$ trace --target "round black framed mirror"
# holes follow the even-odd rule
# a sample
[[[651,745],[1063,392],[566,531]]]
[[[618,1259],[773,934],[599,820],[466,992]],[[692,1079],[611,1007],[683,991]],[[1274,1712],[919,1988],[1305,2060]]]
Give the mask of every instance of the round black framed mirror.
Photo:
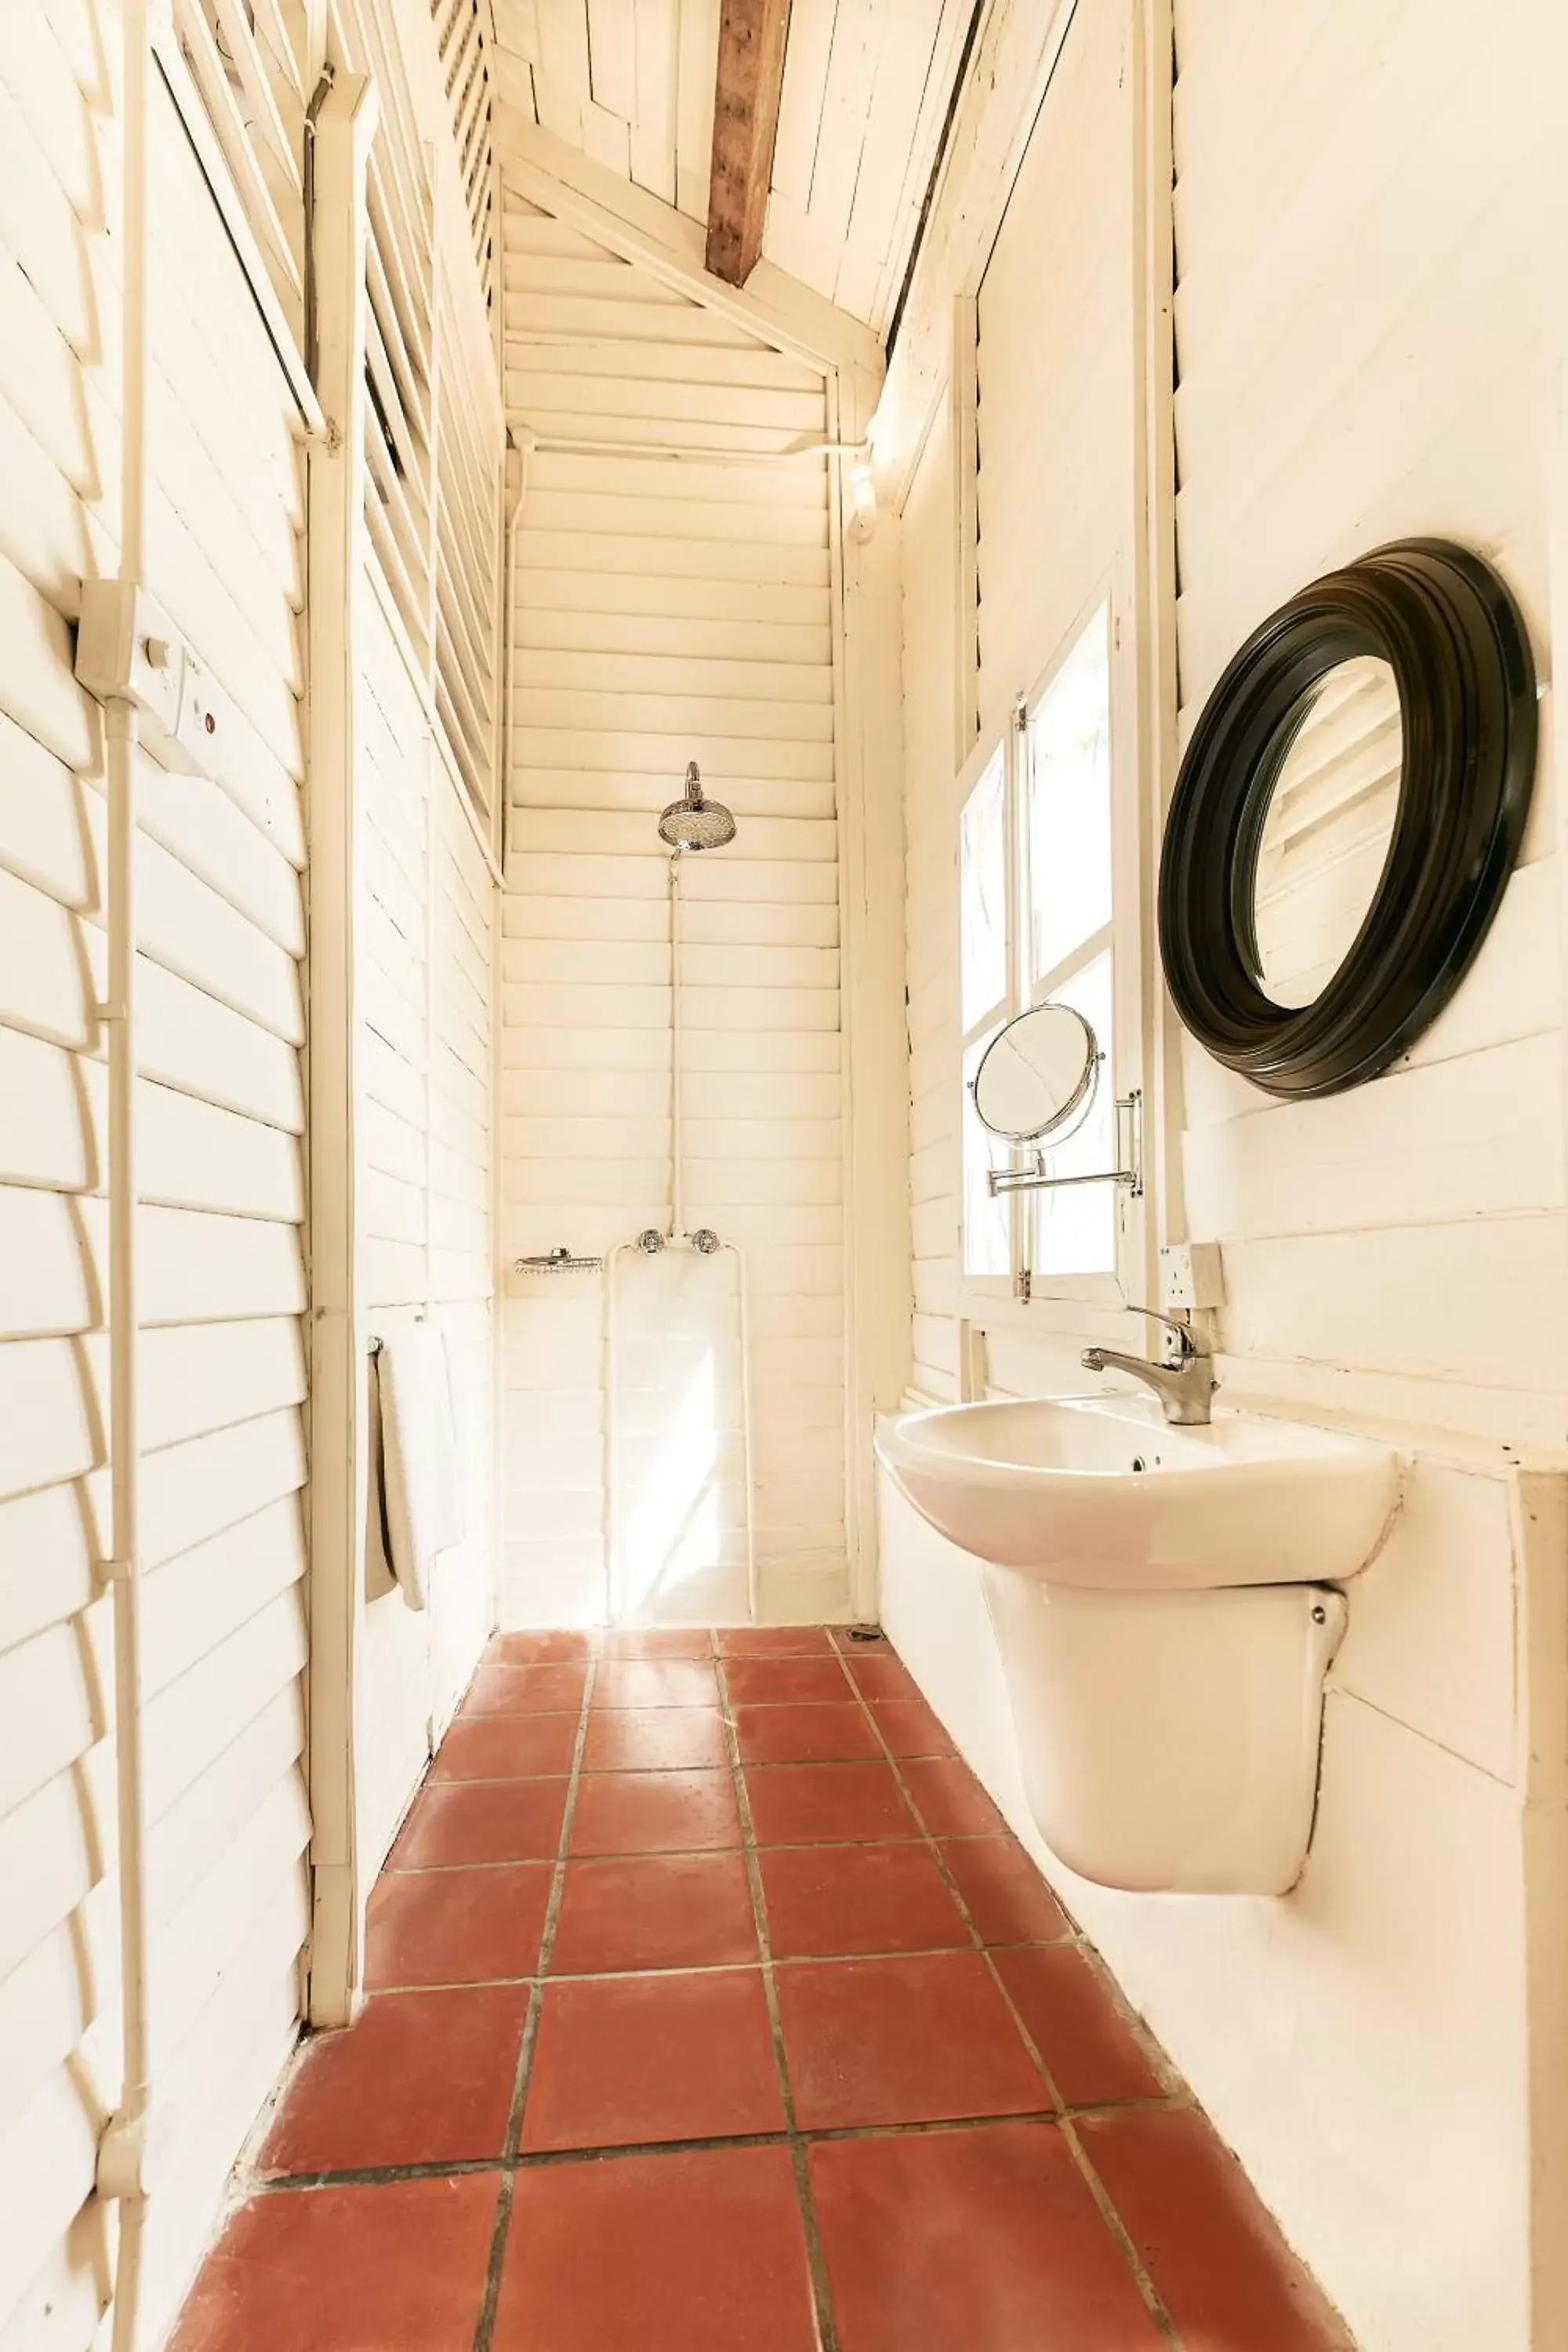
[[[1164,836],[1159,880],[1159,935],[1166,981],[1182,1021],[1215,1057],[1274,1095],[1311,1097],[1358,1085],[1384,1070],[1435,1018],[1465,975],[1495,914],[1519,851],[1532,791],[1537,749],[1536,677],[1526,629],[1508,587],[1482,559],[1448,541],[1414,539],[1392,544],[1309,586],[1264,622],[1232,659],[1204,709],[1182,764]]]

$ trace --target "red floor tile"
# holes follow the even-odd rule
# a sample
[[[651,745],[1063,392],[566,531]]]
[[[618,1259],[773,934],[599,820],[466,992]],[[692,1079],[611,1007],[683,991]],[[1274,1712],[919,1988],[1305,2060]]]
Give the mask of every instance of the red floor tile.
[[[726,1658],[791,1657],[820,1656],[832,1649],[827,1629],[816,1626],[720,1629],[717,1637],[720,1653]]]
[[[957,1759],[911,1761],[900,1765],[900,1774],[911,1800],[931,1833],[937,1837],[997,1834],[1005,1829],[1004,1820],[968,1767]]]
[[[732,1773],[723,1770],[627,1772],[585,1775],[578,1786],[570,1848],[573,1856],[604,1856],[738,1848],[742,1841]]]
[[[595,1636],[588,1631],[541,1630],[497,1633],[486,1653],[486,1664],[526,1664],[586,1662],[595,1652]]]
[[[942,1859],[983,1940],[989,1945],[1049,1944],[1070,1936],[1070,1923],[1026,1850],[1011,1836],[955,1840],[942,1844]]]
[[[1110,1991],[1086,1958],[1071,1945],[1058,1944],[1027,1949],[998,1950],[994,1956],[998,1973],[1060,2095],[1070,2105],[1094,2105],[1112,2101],[1163,2096],[1163,2088]]]
[[[584,1771],[723,1768],[729,1764],[729,1748],[723,1719],[717,1709],[667,1707],[643,1710],[605,1710],[590,1713],[584,1758]]]
[[[956,1952],[929,1957],[781,1966],[774,1978],[798,2123],[806,2129],[940,2120],[953,2117],[1043,2111],[1053,2104],[981,1955]]]
[[[529,2150],[610,2147],[781,2131],[784,2116],[762,1972],[753,1970],[611,1979],[552,1984],[546,1989],[524,2119],[522,2147]]]
[[[1112,2117],[1086,2119],[1079,2126],[1085,2147],[1185,2344],[1206,2352],[1344,2352],[1350,2341],[1309,2275],[1298,2265],[1242,2171],[1201,2116],[1188,2109],[1147,2109]]]
[[[841,1703],[816,1705],[738,1706],[731,1707],[740,1756],[748,1764],[870,1760],[883,1754],[880,1744],[864,1708],[847,1697]]]
[[[429,1783],[417,1798],[386,1865],[393,1872],[495,1862],[553,1859],[558,1850],[569,1782],[563,1779]]]
[[[493,2340],[496,2352],[817,2352],[804,2233],[788,2151],[769,2147],[675,2152],[537,2168],[519,2176]]]
[[[730,1704],[774,1705],[798,1703],[835,1703],[852,1699],[854,1696],[838,1659],[827,1656],[735,1658],[725,1662],[725,1680]]]
[[[601,1654],[605,1658],[708,1660],[712,1656],[713,1643],[706,1631],[679,1628],[616,1628],[605,1631],[601,1637]]]
[[[583,1664],[559,1663],[519,1665],[485,1664],[476,1673],[462,1706],[464,1715],[572,1712],[582,1705],[587,1668]]]
[[[923,1696],[916,1680],[904,1664],[886,1648],[872,1647],[862,1654],[845,1653],[847,1667],[859,1693],[867,1698],[879,1700],[917,1701]]]
[[[955,1752],[952,1740],[932,1709],[922,1700],[872,1700],[870,1710],[877,1728],[890,1753],[897,1759],[952,1757]]]
[[[770,1849],[759,1856],[771,1952],[777,1958],[844,1956],[972,1948],[970,1933],[929,1849],[920,1843],[879,1845],[819,1845]]]
[[[719,1689],[714,1664],[689,1660],[639,1660],[610,1659],[600,1664],[591,1702],[593,1708],[628,1709],[678,1707],[716,1707],[719,1703]]]
[[[450,1725],[432,1766],[431,1779],[445,1780],[565,1775],[571,1769],[581,1718],[578,1713],[547,1715],[508,1715],[460,1717]]]
[[[1060,2134],[1052,2124],[1007,2122],[959,2130],[817,2145],[810,2151],[809,2170],[842,2352],[1159,2352],[1165,2341]]]
[[[372,1997],[353,2027],[311,2038],[262,2149],[258,2170],[268,2176],[482,2158],[501,2154],[530,1994],[526,1986],[489,1986],[458,1990],[386,1992]]]
[[[745,1866],[738,1854],[712,1853],[613,1860],[572,1861],[568,1864],[552,1961],[552,1974],[566,1975],[754,1964],[760,1958]]]
[[[806,2132],[869,2131],[809,2150],[840,2352],[1156,2352],[1163,2339],[1050,2111],[1057,2095],[1080,2113],[1077,2127],[1189,2352],[1349,2352],[1348,2340],[1200,2114],[1169,2105],[1134,2025],[885,1640],[857,1643],[847,1628],[736,1629],[709,1635],[661,1627],[497,1635],[371,1899],[366,1964],[374,1995],[353,2028],[307,2043],[260,2153],[263,2179],[501,2159],[531,2000],[539,2002],[522,2151],[552,2159],[517,2173],[493,2352],[820,2352],[799,2208],[787,2148],[679,2145],[779,2134],[785,2125],[767,1986],[775,1990],[796,2120]],[[475,2340],[498,2203],[490,2169],[459,2179],[277,2189],[240,2209],[206,2263],[170,2352],[467,2352]],[[536,1978],[579,1735],[585,1742],[548,1984]],[[762,1881],[773,1968],[761,1968],[749,1871]],[[731,1766],[731,1737],[743,1756],[743,1807]],[[759,1852],[739,1850],[747,1815]]]
[[[538,1863],[480,1868],[385,1874],[373,1891],[368,1909],[367,1983],[371,1989],[464,1984],[531,1976],[536,1969],[553,1874],[552,1863]]]
[[[494,2175],[415,2180],[274,2194],[252,2200],[234,2214],[205,2264],[171,2341],[170,2352],[452,2352],[471,2343],[483,2296],[498,2196]]]
[[[884,1762],[812,1766],[749,1767],[744,1775],[755,1839],[759,1846],[808,1843],[875,1842],[918,1837],[921,1833],[903,1797],[890,1766]]]

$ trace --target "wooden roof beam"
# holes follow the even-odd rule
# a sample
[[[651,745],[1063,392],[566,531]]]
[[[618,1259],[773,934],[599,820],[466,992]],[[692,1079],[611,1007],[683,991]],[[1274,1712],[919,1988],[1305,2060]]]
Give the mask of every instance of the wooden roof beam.
[[[720,32],[706,252],[707,269],[733,286],[744,286],[761,254],[778,123],[790,0],[723,0]]]

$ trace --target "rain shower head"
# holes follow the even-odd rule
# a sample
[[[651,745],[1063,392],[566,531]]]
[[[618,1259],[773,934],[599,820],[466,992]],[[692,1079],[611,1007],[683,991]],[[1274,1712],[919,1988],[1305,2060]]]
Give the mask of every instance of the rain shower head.
[[[736,836],[736,821],[727,807],[704,798],[698,764],[692,761],[687,767],[685,797],[667,806],[658,817],[659,837],[678,854],[687,850],[698,852],[725,845]]]

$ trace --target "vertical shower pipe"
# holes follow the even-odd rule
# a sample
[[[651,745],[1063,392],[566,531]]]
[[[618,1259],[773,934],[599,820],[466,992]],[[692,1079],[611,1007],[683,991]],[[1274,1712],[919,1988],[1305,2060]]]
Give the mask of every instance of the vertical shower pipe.
[[[682,1046],[680,965],[681,932],[681,898],[679,883],[679,862],[684,851],[679,845],[671,850],[668,863],[669,913],[671,1009],[670,1015],[671,1066],[670,1118],[671,1180],[668,1237],[672,1243],[684,1236],[684,1192],[682,1123]]]
[[[112,2352],[131,2352],[136,2335],[148,2185],[147,2142],[151,2086],[148,1919],[144,1861],[144,1763],[142,1718],[140,1537],[138,1478],[135,1100],[135,963],[138,713],[128,698],[119,695],[105,702],[106,781],[109,799],[107,899],[109,998],[100,1013],[108,1031],[111,1556],[108,1565],[113,1597],[115,1721],[123,2083],[120,2105],[102,2135],[97,2159],[98,2194],[120,2205],[112,2321]],[[121,509],[120,581],[129,595],[141,589],[144,566],[148,89],[150,36],[147,0],[123,0]]]

